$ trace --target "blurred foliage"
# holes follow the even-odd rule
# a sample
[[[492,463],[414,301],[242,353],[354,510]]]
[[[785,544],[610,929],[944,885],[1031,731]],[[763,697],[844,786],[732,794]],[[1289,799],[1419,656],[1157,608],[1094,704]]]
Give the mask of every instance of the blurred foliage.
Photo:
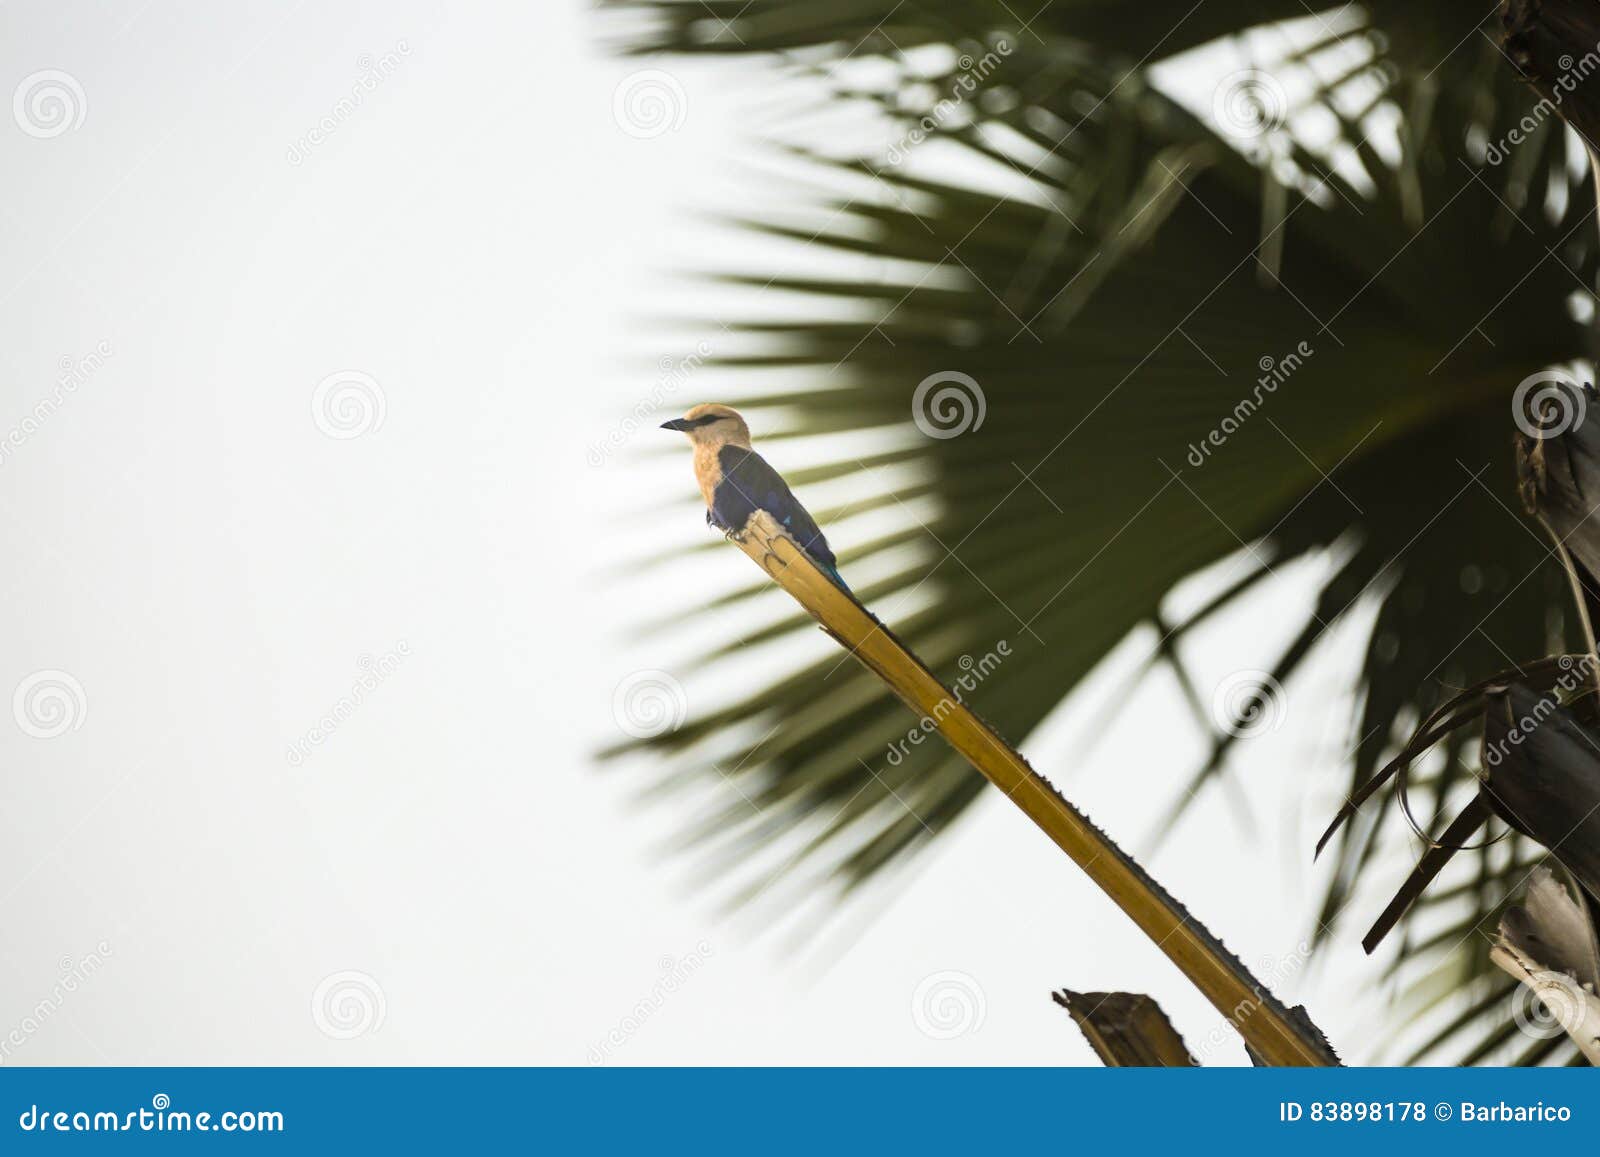
[[[798,415],[794,434],[909,425],[912,390],[930,374],[959,369],[979,380],[988,408],[982,427],[819,466],[793,479],[802,484],[895,464],[918,468],[884,506],[932,498],[931,515],[869,542],[836,541],[843,569],[916,540],[936,543],[935,604],[893,625],[938,672],[1007,638],[1015,654],[985,679],[977,704],[1004,735],[1022,738],[1134,628],[1156,623],[1173,663],[1176,643],[1220,608],[1248,602],[1256,582],[1304,555],[1333,560],[1312,610],[1271,674],[1288,680],[1330,628],[1358,604],[1377,605],[1343,790],[1352,792],[1444,695],[1484,674],[1562,647],[1564,586],[1547,548],[1516,509],[1509,395],[1523,376],[1589,350],[1572,298],[1588,299],[1596,271],[1593,192],[1568,135],[1552,117],[1519,146],[1498,148],[1535,99],[1500,51],[1493,14],[1442,0],[1310,15],[1302,3],[1078,0],[611,0],[627,51],[758,55],[775,70],[819,77],[840,102],[864,100],[910,129],[938,96],[962,93],[962,68],[1008,44],[1002,64],[938,126],[939,147],[967,155],[938,169],[785,142],[819,169],[870,187],[876,196],[819,195],[821,232],[756,215],[743,224],[858,266],[863,254],[884,264],[872,277],[801,277],[753,268],[742,281],[805,294],[818,308],[730,327],[765,340],[738,365],[828,372],[847,389],[764,393],[748,407]],[[755,719],[767,719],[727,762],[741,796],[692,833],[728,873],[775,833],[803,823],[816,833],[793,869],[826,870],[848,891],[925,843],[977,798],[984,781],[941,745],[923,744],[888,766],[882,752],[906,731],[905,711],[864,672],[829,659],[697,718],[652,745],[679,758]],[[1473,874],[1424,898],[1407,924],[1403,960],[1437,960],[1412,997],[1419,1008],[1471,985],[1485,997],[1423,1051],[1479,1059],[1511,1038],[1507,980],[1492,976],[1477,936],[1541,852],[1516,838],[1476,857]],[[1410,856],[1369,816],[1340,833],[1336,878],[1317,915],[1320,937],[1340,918],[1365,868]],[[1219,116],[1259,116],[1261,132],[1199,118],[1153,84],[1150,69],[1223,36],[1238,50],[1197,56],[1190,68],[1215,70]],[[1251,572],[1196,615],[1174,622],[1160,612],[1175,583],[1242,550]],[[1441,805],[1475,773],[1475,745],[1462,739],[1411,785],[1414,801]],[[1272,366],[1299,363],[1210,454],[1193,454]],[[1267,60],[1238,33],[1286,18],[1313,29]],[[908,565],[859,591],[874,606],[930,580],[928,565]],[[894,70],[892,83],[852,88],[851,67],[867,62]],[[1231,738],[1221,726],[1200,781],[1219,772]],[[948,64],[931,71],[918,48],[947,47]],[[965,173],[1002,172],[1016,192]],[[1560,1059],[1558,1040],[1524,1059]],[[860,508],[815,511],[824,525]]]

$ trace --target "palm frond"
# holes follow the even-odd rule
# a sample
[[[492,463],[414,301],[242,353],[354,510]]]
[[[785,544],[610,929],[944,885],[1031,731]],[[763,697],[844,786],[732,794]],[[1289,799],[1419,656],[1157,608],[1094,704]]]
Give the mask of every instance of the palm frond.
[[[1561,646],[1561,582],[1545,545],[1515,509],[1508,396],[1520,378],[1583,349],[1583,329],[1569,303],[1595,276],[1593,195],[1559,126],[1547,123],[1501,165],[1490,157],[1531,102],[1478,17],[1441,2],[1408,7],[1403,17],[1345,9],[1325,15],[1330,48],[1359,38],[1371,52],[1313,87],[1310,102],[1338,126],[1321,144],[1285,131],[1266,149],[1243,148],[1147,82],[1148,64],[1305,8],[1211,3],[1186,19],[1183,3],[1142,8],[1057,1],[1029,23],[1004,78],[1015,97],[940,126],[950,164],[920,167],[794,150],[846,191],[819,201],[816,229],[756,216],[743,226],[851,261],[881,261],[881,277],[847,279],[750,269],[744,279],[816,302],[815,312],[733,326],[757,346],[732,364],[813,374],[828,389],[758,388],[756,402],[800,423],[779,433],[888,429],[899,439],[876,457],[815,461],[799,478],[859,477],[882,514],[929,509],[886,535],[851,541],[852,504],[824,512],[844,566],[883,564],[865,594],[941,675],[1006,639],[1015,655],[984,681],[978,702],[1003,733],[1024,736],[1118,643],[1141,624],[1159,623],[1164,643],[1189,625],[1166,621],[1165,597],[1184,578],[1242,550],[1259,578],[1301,556],[1338,558],[1300,631],[1270,674],[1286,682],[1352,608],[1376,603],[1346,789],[1354,793],[1410,729],[1456,687]],[[812,832],[795,867],[826,872],[846,891],[925,844],[978,796],[980,777],[929,746],[884,759],[906,721],[863,675],[822,662],[752,691],[653,743],[689,765],[706,744],[729,746],[742,801],[698,826],[715,871],[737,872],[748,852],[779,829]],[[914,46],[980,47],[1017,23],[989,3],[628,3],[655,18],[635,47],[686,52],[811,52],[823,62],[874,53],[897,60]],[[986,418],[956,438],[923,435],[909,408],[918,384],[955,370],[978,382]],[[1346,827],[1319,925],[1344,917],[1363,873],[1378,862],[1382,823]],[[1481,879],[1463,892],[1478,923],[1505,900],[1521,859],[1479,862]],[[1469,744],[1448,744],[1428,786],[1440,804],[1473,773]],[[1202,781],[1220,770],[1237,728],[1222,720]],[[909,78],[868,96],[893,118]],[[1347,108],[1350,84],[1376,75],[1378,93]],[[1387,113],[1394,127],[1390,154],[1373,124]],[[904,558],[902,547],[920,540],[934,562]],[[800,625],[797,616],[766,628],[776,638]],[[1317,53],[1302,48],[1288,66],[1311,67]],[[889,467],[909,469],[913,480],[882,481]]]

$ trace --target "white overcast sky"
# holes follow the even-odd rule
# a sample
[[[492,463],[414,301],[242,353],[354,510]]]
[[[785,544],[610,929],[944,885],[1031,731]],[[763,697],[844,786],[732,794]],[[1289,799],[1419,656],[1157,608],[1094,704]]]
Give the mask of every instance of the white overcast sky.
[[[845,910],[824,940],[802,945],[723,915],[660,848],[683,824],[683,803],[640,806],[641,767],[596,768],[592,751],[617,739],[612,692],[634,671],[679,665],[696,640],[629,630],[748,575],[734,550],[619,583],[617,565],[651,547],[704,541],[680,443],[648,429],[594,467],[586,453],[650,393],[658,361],[688,353],[694,333],[641,323],[737,301],[673,279],[680,268],[768,261],[767,250],[700,223],[695,210],[782,196],[760,177],[754,133],[776,98],[756,66],[619,60],[604,53],[596,18],[575,0],[525,5],[107,5],[31,1],[0,8],[0,90],[43,72],[66,73],[73,127],[0,119],[0,429],[10,429],[51,392],[63,364],[109,349],[62,405],[0,460],[0,524],[6,543],[0,681],[7,696],[38,672],[65,672],[83,689],[71,730],[50,739],[0,726],[0,1040],[51,1004],[0,1063],[582,1063],[621,1025],[615,1063],[1090,1063],[1091,1053],[1047,994],[1057,987],[1149,991],[1201,1049],[1221,1022],[1156,951],[1009,805],[987,797],[919,864]],[[1327,875],[1308,861],[1311,836],[1335,804],[1348,715],[1349,646],[1291,689],[1282,728],[1242,745],[1231,771],[1252,803],[1253,832],[1210,790],[1150,866],[1289,1001],[1305,1000],[1350,1056],[1374,1055],[1377,968],[1350,941],[1308,966],[1297,957]],[[1025,749],[1094,818],[1137,851],[1201,754],[1201,738],[1167,677],[1155,677],[1108,729],[1094,721],[1150,644],[1137,637]],[[1306,575],[1287,574],[1250,616],[1220,621],[1193,649],[1207,679],[1271,663],[1304,599]],[[624,133],[613,114],[616,89],[640,68],[666,68],[683,91],[682,124],[648,140]],[[328,437],[313,414],[318,383],[338,373],[383,395],[382,423],[354,438]],[[364,659],[399,656],[360,708],[296,766],[284,754],[348,691]],[[953,984],[956,1033],[932,1031],[915,1002]],[[671,406],[741,387],[707,370]],[[104,960],[58,1000],[61,973],[93,953]],[[352,111],[334,111],[387,56],[393,62]],[[1208,1062],[1242,1063],[1242,1049],[1223,1033]]]

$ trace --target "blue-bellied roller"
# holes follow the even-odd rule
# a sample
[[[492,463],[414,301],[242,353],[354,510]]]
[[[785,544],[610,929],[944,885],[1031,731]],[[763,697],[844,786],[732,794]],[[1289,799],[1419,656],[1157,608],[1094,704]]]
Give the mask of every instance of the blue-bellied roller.
[[[686,433],[693,447],[693,469],[707,507],[707,523],[731,536],[742,536],[757,513],[765,510],[794,542],[848,594],[849,588],[838,572],[836,558],[819,527],[779,473],[751,446],[749,426],[739,413],[724,404],[708,403],[692,407],[683,417],[663,423],[662,428]]]

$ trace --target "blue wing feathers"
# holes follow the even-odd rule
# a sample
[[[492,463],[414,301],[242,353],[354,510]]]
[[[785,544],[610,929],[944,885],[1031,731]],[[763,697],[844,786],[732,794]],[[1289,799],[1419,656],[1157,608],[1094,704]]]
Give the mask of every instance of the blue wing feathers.
[[[849,589],[838,572],[836,558],[819,527],[779,474],[754,450],[725,445],[718,456],[723,476],[713,495],[712,514],[718,522],[728,527],[742,528],[757,510],[765,510],[777,520],[815,561],[848,593]]]

